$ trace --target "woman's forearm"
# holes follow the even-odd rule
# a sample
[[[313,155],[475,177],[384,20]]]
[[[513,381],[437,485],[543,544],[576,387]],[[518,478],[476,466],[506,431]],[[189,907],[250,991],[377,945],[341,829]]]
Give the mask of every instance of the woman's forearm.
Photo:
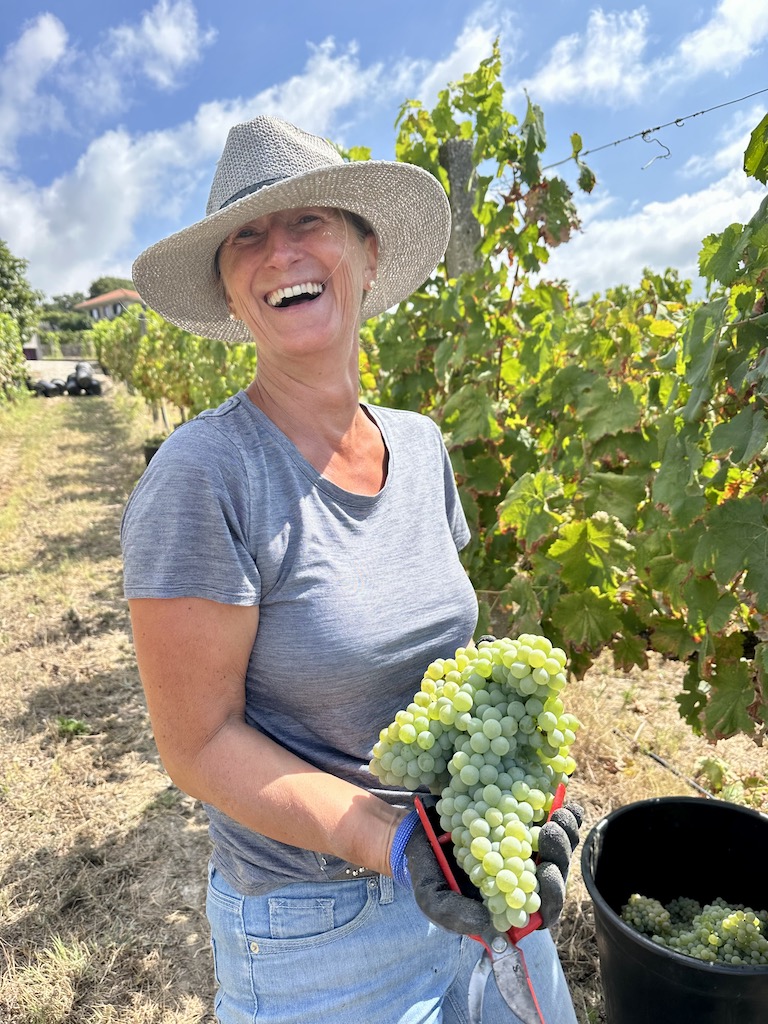
[[[225,722],[208,741],[190,764],[166,765],[174,781],[185,792],[213,806],[250,829],[273,839],[295,846],[337,856],[352,863],[390,874],[389,855],[394,833],[405,812],[358,787],[313,767],[239,719],[232,717]]]

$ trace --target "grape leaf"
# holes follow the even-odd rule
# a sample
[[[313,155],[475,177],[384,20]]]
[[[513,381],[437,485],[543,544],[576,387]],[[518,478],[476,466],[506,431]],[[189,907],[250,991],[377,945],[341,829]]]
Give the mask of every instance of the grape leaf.
[[[717,672],[709,679],[712,686],[704,710],[704,723],[708,734],[718,737],[726,737],[738,732],[750,734],[754,731],[754,724],[747,710],[754,700],[755,694],[748,663],[740,660],[727,660],[719,657],[717,664]]]
[[[768,605],[768,518],[762,501],[755,494],[740,498],[734,498],[710,509],[704,519],[705,528],[694,551],[694,566],[701,576],[713,571],[718,582],[725,586],[747,568],[746,587],[757,594],[761,607]]]
[[[666,554],[650,559],[647,564],[648,578],[652,588],[657,591],[667,594],[670,606],[677,609],[681,607],[680,597],[682,584],[690,574],[690,566],[683,563],[673,554]]]
[[[616,575],[630,564],[634,548],[626,539],[627,531],[617,519],[600,511],[587,520],[567,523],[560,528],[558,538],[549,549],[548,555],[561,563],[561,578],[572,590],[593,586],[608,588],[616,585]]]
[[[704,624],[714,633],[720,632],[727,624],[733,611],[738,607],[738,601],[729,593],[722,593],[715,580],[710,577],[703,578],[695,576],[690,578],[683,584],[682,592],[689,611],[688,620],[692,628]]]
[[[718,353],[718,343],[724,320],[728,297],[724,296],[695,308],[683,333],[683,355],[690,361],[686,373],[686,379],[693,389],[705,388],[709,383]]]
[[[745,250],[749,244],[751,233],[748,228],[739,223],[732,223],[719,235],[713,234],[706,237],[699,254],[699,270],[701,275],[710,281],[714,280],[726,286],[734,284],[742,275],[742,264]]]
[[[766,114],[751,134],[744,156],[744,169],[747,174],[766,184],[768,179],[768,114]]]
[[[444,407],[445,423],[450,432],[452,444],[459,445],[478,438],[493,438],[499,434],[494,405],[483,387],[470,381],[450,396]]]
[[[516,530],[519,537],[530,547],[543,537],[551,533],[562,521],[562,516],[550,508],[549,501],[562,495],[562,485],[558,478],[544,470],[535,474],[527,473],[514,483],[499,506],[499,526]]]
[[[589,387],[582,389],[577,402],[577,413],[584,426],[587,436],[591,441],[595,441],[607,434],[612,435],[624,430],[629,430],[637,425],[639,418],[639,411],[631,388],[625,384],[617,393],[605,379],[595,378]]]
[[[768,443],[768,418],[762,410],[750,404],[740,410],[731,420],[718,424],[711,433],[711,447],[713,454],[724,454],[730,451],[733,462],[748,465],[763,451]]]
[[[438,345],[434,355],[434,363],[435,375],[442,385],[447,388],[450,380],[450,373],[456,366],[460,366],[466,357],[466,343],[463,335],[455,336],[449,335]]]
[[[636,527],[638,516],[638,507],[645,496],[645,478],[637,475],[605,472],[591,474],[584,479],[583,486],[586,512],[590,515],[598,511],[604,511],[620,520],[623,525],[629,529]]]
[[[552,620],[555,626],[568,643],[578,648],[597,649],[609,642],[612,636],[622,631],[622,623],[608,595],[599,593],[597,588],[590,588],[580,593],[567,594],[559,600],[552,614]]]
[[[653,501],[668,508],[677,522],[686,525],[705,510],[706,502],[698,476],[698,472],[703,464],[703,456],[699,448],[687,438],[673,435],[666,444],[661,464],[652,488]]]
[[[527,222],[538,224],[545,240],[549,246],[555,247],[569,240],[573,228],[577,223],[576,211],[570,190],[561,178],[552,178],[529,190],[525,198]]]
[[[467,481],[465,486],[477,493],[495,494],[504,475],[504,468],[496,457],[491,455],[476,456],[471,459],[471,475]]]
[[[669,320],[653,319],[648,328],[651,334],[655,336],[667,338],[675,336],[677,332],[677,325]]]
[[[510,635],[528,632],[537,633],[541,631],[542,610],[535,591],[529,580],[522,576],[516,576],[504,591],[503,597],[506,605],[514,604],[514,609],[509,613],[508,628]]]
[[[681,715],[697,734],[701,732],[701,714],[707,699],[706,695],[707,689],[699,678],[695,663],[691,662],[683,681],[683,688],[682,693],[676,695],[675,699],[679,706]]]
[[[628,673],[634,666],[645,670],[648,666],[648,661],[645,642],[641,637],[631,634],[622,634],[614,639],[612,649],[614,667]]]
[[[684,661],[693,654],[696,648],[694,641],[685,622],[681,619],[670,616],[656,619],[652,631],[652,645],[654,650],[672,657],[680,661]]]
[[[579,168],[579,172],[577,180],[579,188],[588,194],[592,192],[596,183],[596,177],[593,171],[585,164],[579,161],[578,164]]]

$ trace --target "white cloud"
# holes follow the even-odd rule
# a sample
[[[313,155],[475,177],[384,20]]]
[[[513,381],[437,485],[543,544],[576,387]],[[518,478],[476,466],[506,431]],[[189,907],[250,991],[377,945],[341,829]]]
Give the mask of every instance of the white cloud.
[[[712,152],[704,154],[696,154],[687,160],[680,173],[683,178],[690,179],[712,177],[714,173],[722,173],[729,169],[743,166],[743,156],[748,144],[750,135],[765,113],[764,108],[754,105],[747,110],[738,111],[732,115],[732,120],[719,135],[717,139],[718,148]]]
[[[191,0],[159,0],[155,7],[144,13],[138,26],[124,24],[110,31],[104,49],[111,50],[113,59],[125,65],[136,64],[159,88],[168,89],[176,86],[180,72],[199,60],[203,48],[213,42],[216,36],[215,30],[200,31],[196,10]]]
[[[660,273],[670,267],[677,268],[682,278],[688,278],[699,284],[697,262],[702,240],[709,234],[722,231],[732,222],[746,222],[754,214],[764,191],[735,167],[716,182],[697,192],[685,193],[665,202],[649,202],[631,214],[606,218],[599,216],[584,219],[584,230],[554,252],[542,275],[550,279],[565,279],[583,296],[617,284],[637,285],[646,266]]]
[[[303,73],[250,97],[203,104],[192,119],[170,130],[131,136],[126,130],[109,131],[91,141],[73,169],[42,188],[28,181],[0,177],[0,235],[15,254],[29,260],[28,280],[49,295],[85,289],[92,279],[111,271],[127,276],[132,260],[142,243],[136,243],[136,233],[144,229],[152,242],[163,233],[202,216],[208,188],[230,125],[262,112],[288,118],[317,133],[329,132],[335,119],[346,106],[378,94],[383,72],[380,66],[361,68],[354,45],[338,53],[332,39],[312,48]]]
[[[383,66],[379,63],[364,68],[359,62],[357,45],[353,43],[338,53],[333,38],[328,38],[318,45],[309,45],[310,55],[302,73],[255,95],[243,107],[245,117],[260,113],[283,117],[317,134],[329,133],[342,110],[354,103],[365,101],[380,102],[387,87]],[[343,145],[347,140],[334,132],[334,141]]]
[[[497,4],[490,2],[483,4],[468,17],[449,55],[440,61],[414,63],[410,69],[414,88],[413,96],[418,99],[428,108],[437,101],[438,94],[448,83],[460,80],[465,74],[475,71],[481,62],[491,56],[494,41],[498,36],[508,42],[512,34],[508,15],[500,13]],[[505,48],[506,60],[511,60],[508,44]]]
[[[685,37],[678,46],[676,54],[669,62],[669,69],[683,77],[693,77],[712,71],[726,73],[740,66],[744,60],[754,55],[768,36],[768,0],[720,0],[708,22]]]
[[[591,10],[584,35],[574,34],[561,38],[552,48],[548,59],[532,78],[520,83],[537,103],[593,100],[613,106],[640,99],[647,82],[649,71],[643,63],[643,56],[648,40],[649,16],[644,6],[633,10],[606,13],[600,8]]]
[[[651,28],[655,29],[656,43],[664,39],[662,24],[652,26],[648,11],[644,5],[631,10],[607,12],[598,7],[590,12],[585,30],[559,39],[552,48],[546,61],[534,75],[521,83],[537,102],[597,102],[613,108],[643,99],[651,86],[658,93],[684,81],[690,81],[710,72],[725,75],[736,70],[748,59],[760,51],[768,35],[768,0],[719,0],[708,20],[698,28],[684,35],[670,53],[652,58],[648,54]]]
[[[17,41],[8,47],[0,64],[0,166],[13,165],[17,139],[24,134],[60,126],[63,118],[61,103],[53,96],[46,96],[39,91],[42,82],[63,58],[66,50],[67,34],[61,22],[51,14],[42,14],[26,25]]]
[[[67,79],[67,86],[84,106],[103,113],[122,110],[128,101],[125,94],[128,86],[140,76],[144,76],[160,89],[169,90],[177,87],[185,71],[200,59],[203,49],[214,41],[216,34],[214,29],[201,30],[193,0],[159,0],[152,9],[144,13],[138,23],[125,23],[109,31],[93,52],[71,69]]]
[[[302,71],[256,94],[213,100],[199,106],[192,117],[167,130],[140,134],[117,129],[92,138],[76,165],[45,185],[0,173],[0,235],[15,254],[28,260],[30,283],[50,294],[84,289],[101,273],[129,274],[132,259],[145,244],[201,216],[214,167],[230,125],[259,113],[274,113],[346,145],[358,142],[365,119],[411,95],[430,105],[447,82],[458,79],[490,54],[494,38],[504,36],[505,66],[509,66],[512,32],[504,0],[491,0],[468,17],[449,54],[437,64],[403,59],[396,63],[363,65],[355,44],[339,47],[331,37],[311,47]],[[11,153],[16,137],[60,116],[51,82],[89,90],[102,115],[128,102],[127,88],[139,74],[159,88],[171,88],[211,42],[211,34],[200,27],[192,0],[158,0],[147,14],[105,36],[87,60],[76,60],[63,25],[51,15],[42,15],[27,26],[0,63],[0,141]],[[743,152],[746,121],[707,158],[685,165],[689,182],[718,176],[719,181],[667,204],[653,203],[617,214],[620,202],[606,190],[580,203],[585,232],[554,254],[546,275],[565,277],[587,292],[610,281],[629,283],[638,279],[644,265],[677,265],[684,274],[695,275],[695,258],[704,235],[751,215],[757,202],[742,173],[736,174]],[[621,14],[592,11],[584,35],[559,41],[535,79],[562,99],[589,94],[603,104],[607,91],[617,96],[624,78],[642,79],[648,17],[643,6]],[[741,0],[750,17],[759,0]],[[97,77],[73,77],[96,67]],[[731,10],[726,0],[716,10]],[[531,98],[544,101],[541,91]]]
[[[159,0],[152,9],[144,13],[137,24],[124,24],[109,31],[90,53],[82,53],[70,45],[67,30],[60,20],[51,13],[41,14],[26,24],[17,40],[8,47],[0,60],[0,166],[13,166],[18,138],[34,133],[71,132],[77,122],[77,107],[87,108],[91,122],[94,115],[103,117],[124,108],[128,102],[127,89],[140,75],[148,79],[158,88],[169,89],[177,85],[183,72],[199,58],[203,48],[212,42],[216,32],[201,29],[192,0]]]

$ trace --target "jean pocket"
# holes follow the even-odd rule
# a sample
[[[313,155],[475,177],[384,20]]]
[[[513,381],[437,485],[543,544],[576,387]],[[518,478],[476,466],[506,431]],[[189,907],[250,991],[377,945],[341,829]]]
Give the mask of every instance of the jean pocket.
[[[310,884],[297,884],[260,897],[246,897],[243,904],[243,922],[251,951],[260,954],[285,952],[314,947],[348,936],[368,920],[378,903],[378,885],[375,879],[363,879],[353,882]]]
[[[331,898],[268,898],[269,934],[272,939],[288,939],[305,938],[326,932],[334,928],[334,913],[335,901]]]

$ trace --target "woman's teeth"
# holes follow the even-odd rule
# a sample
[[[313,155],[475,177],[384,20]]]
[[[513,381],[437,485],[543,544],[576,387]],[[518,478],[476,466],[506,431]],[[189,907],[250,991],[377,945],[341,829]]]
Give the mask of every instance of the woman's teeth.
[[[266,295],[266,300],[270,306],[275,307],[288,305],[297,300],[311,299],[315,298],[322,293],[324,286],[318,283],[305,283],[303,284],[278,289]]]

